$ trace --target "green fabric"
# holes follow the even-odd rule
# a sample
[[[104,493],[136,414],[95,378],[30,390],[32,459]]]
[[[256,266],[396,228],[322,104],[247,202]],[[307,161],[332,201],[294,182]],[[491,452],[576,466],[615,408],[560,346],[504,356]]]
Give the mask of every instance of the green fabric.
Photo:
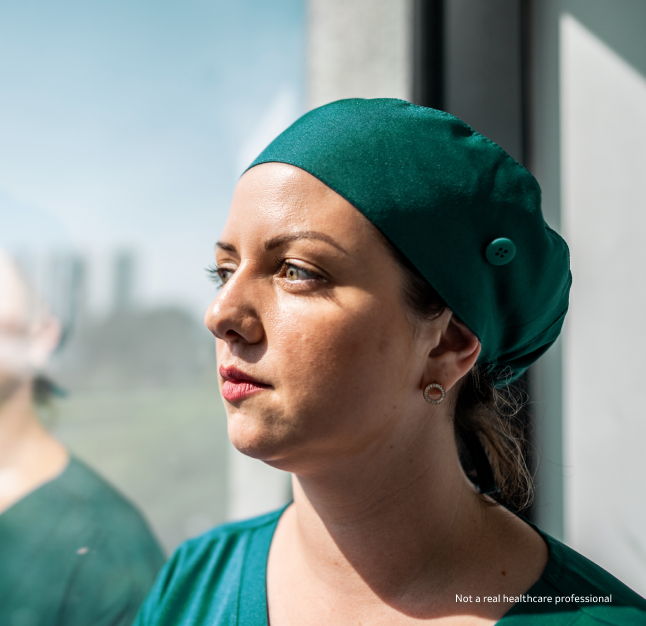
[[[532,175],[495,144],[449,114],[394,99],[349,99],[332,103],[308,112],[272,142],[249,167],[268,162],[290,163],[314,175],[360,210],[416,267],[482,343],[481,363],[501,376],[512,373],[517,377],[557,339],[566,313],[571,280],[568,249],[563,239],[546,225],[542,216],[540,187]],[[486,260],[485,250],[492,241],[503,236],[512,240],[518,252],[510,263],[496,266]]]
[[[266,567],[270,544],[282,510],[255,519],[221,526],[180,546],[159,576],[136,621],[134,626],[267,626]],[[503,626],[564,626],[574,624],[581,626],[606,624],[629,625],[646,624],[646,601],[600,567],[546,534],[541,533],[549,547],[550,557],[542,577],[526,594],[531,597],[550,596],[553,602],[519,602],[497,623]],[[555,597],[573,596],[612,596],[612,603],[604,605],[570,602],[556,605]]]
[[[26,496],[0,515],[0,625],[5,626],[130,626],[164,561],[160,548],[137,510],[101,478],[77,460],[72,458],[63,473]]]

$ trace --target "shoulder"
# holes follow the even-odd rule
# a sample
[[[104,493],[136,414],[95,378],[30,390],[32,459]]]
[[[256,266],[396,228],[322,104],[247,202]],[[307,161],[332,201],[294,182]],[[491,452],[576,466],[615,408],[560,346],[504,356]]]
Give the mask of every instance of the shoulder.
[[[92,469],[77,459],[72,457],[68,466],[52,486],[55,488],[55,497],[68,505],[76,532],[84,531],[102,535],[104,541],[116,541],[125,548],[131,549],[142,548],[159,552],[159,548],[150,528],[137,507],[114,487]]]
[[[80,549],[80,554],[86,554],[94,548],[100,549],[102,558],[113,558],[130,559],[134,556],[153,559],[157,571],[163,562],[163,555],[147,523],[137,508],[104,479],[78,459],[71,457],[67,466],[60,475],[31,493],[2,516],[5,534],[9,531],[8,526],[12,526],[14,534],[23,535],[20,526],[26,523],[30,524],[29,543],[42,543],[42,547],[53,553],[74,554]]]
[[[267,554],[275,528],[283,509],[253,519],[221,525],[200,536],[180,545],[164,567],[140,612],[137,625],[152,624],[175,624],[195,613],[208,617],[208,623],[219,624],[224,619],[237,614],[239,600],[244,586],[252,586],[261,579],[263,593]]]
[[[79,505],[87,505],[100,509],[115,509],[120,512],[124,512],[139,515],[133,504],[111,484],[90,467],[75,457],[71,457],[68,465],[64,472],[52,483],[60,495]]]
[[[577,626],[600,624],[622,625],[627,624],[646,624],[646,600],[604,569],[581,554],[545,533],[541,532],[550,549],[550,559],[541,579],[552,588],[554,597],[560,597],[559,604],[564,608],[566,613],[578,612]]]
[[[8,571],[13,575],[12,597],[19,603],[24,601],[48,615],[56,614],[67,624],[99,624],[108,616],[131,621],[164,562],[163,554],[142,516],[132,504],[92,470],[74,458],[60,475],[31,494],[9,512],[2,529],[3,559],[0,565],[0,576]],[[38,554],[38,567],[26,567],[32,560]],[[37,592],[38,601],[34,600],[34,588]]]
[[[169,581],[175,578],[189,578],[200,577],[214,570],[222,571],[227,570],[240,570],[242,566],[242,561],[249,549],[253,550],[253,541],[259,533],[267,535],[266,546],[260,544],[258,548],[268,547],[274,530],[283,509],[248,520],[223,524],[193,539],[186,541],[178,547],[167,564],[162,573]]]
[[[52,522],[56,520],[49,531],[48,551],[56,552],[56,559],[61,565],[65,563],[71,572],[83,572],[83,576],[73,575],[74,585],[85,590],[83,595],[88,595],[90,587],[94,587],[97,593],[102,589],[114,589],[123,586],[131,590],[124,595],[131,597],[138,597],[140,602],[152,585],[165,560],[163,553],[149,526],[137,508],[105,480],[79,460],[72,458],[66,470],[51,484],[51,488],[41,503],[41,508],[46,507]]]
[[[96,472],[73,456],[67,468],[56,481],[55,490],[51,498],[59,501],[58,507],[65,507],[61,512],[61,518],[65,522],[58,525],[61,548],[67,546],[67,553],[78,554],[79,565],[94,581],[103,580],[113,586],[120,580],[132,589],[139,589],[138,593],[146,593],[151,586],[165,559],[162,551],[148,524],[137,507]]]

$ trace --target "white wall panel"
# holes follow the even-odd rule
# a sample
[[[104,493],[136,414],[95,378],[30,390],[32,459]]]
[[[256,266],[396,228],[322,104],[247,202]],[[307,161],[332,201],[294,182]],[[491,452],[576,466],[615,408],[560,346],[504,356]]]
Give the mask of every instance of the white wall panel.
[[[411,0],[309,0],[308,31],[308,101],[310,109],[341,98],[360,97],[366,98],[387,97],[410,99],[411,64],[410,18]]]
[[[564,12],[560,18],[560,101],[562,224],[571,249],[573,281],[571,309],[566,325],[564,358],[565,440],[565,461],[569,469],[565,484],[566,536],[568,543],[623,579],[642,594],[646,592],[646,486],[643,476],[644,447],[646,440],[646,405],[643,400],[646,377],[646,223],[646,77],[573,16]],[[609,21],[617,3],[607,3]],[[646,36],[641,39],[642,52],[646,59]],[[646,2],[641,11],[646,25]]]

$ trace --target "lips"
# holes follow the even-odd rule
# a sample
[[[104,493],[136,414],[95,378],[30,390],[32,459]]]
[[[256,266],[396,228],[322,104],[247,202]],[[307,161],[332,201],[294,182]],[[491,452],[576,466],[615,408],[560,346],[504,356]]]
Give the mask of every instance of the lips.
[[[220,376],[225,380],[222,389],[222,394],[225,400],[232,402],[241,400],[251,395],[269,388],[271,386],[248,375],[232,366],[228,367],[221,366],[219,369]]]

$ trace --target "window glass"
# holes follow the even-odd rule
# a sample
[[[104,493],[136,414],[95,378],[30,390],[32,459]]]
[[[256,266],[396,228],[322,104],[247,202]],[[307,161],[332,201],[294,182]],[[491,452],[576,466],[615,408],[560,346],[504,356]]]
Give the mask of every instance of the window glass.
[[[39,412],[47,427],[79,458],[112,483],[142,510],[167,554],[180,542],[242,511],[254,512],[254,505],[239,505],[243,479],[231,475],[232,453],[226,434],[226,420],[218,391],[213,339],[202,324],[203,314],[216,292],[203,269],[213,261],[213,247],[223,226],[236,179],[264,146],[303,112],[304,0],[183,1],[117,0],[95,2],[27,0],[0,6],[0,229],[5,235],[4,246],[19,263],[38,296],[63,326],[62,341],[43,372],[55,396]],[[286,481],[274,478],[273,500],[258,503],[259,508],[278,505],[288,497]]]

